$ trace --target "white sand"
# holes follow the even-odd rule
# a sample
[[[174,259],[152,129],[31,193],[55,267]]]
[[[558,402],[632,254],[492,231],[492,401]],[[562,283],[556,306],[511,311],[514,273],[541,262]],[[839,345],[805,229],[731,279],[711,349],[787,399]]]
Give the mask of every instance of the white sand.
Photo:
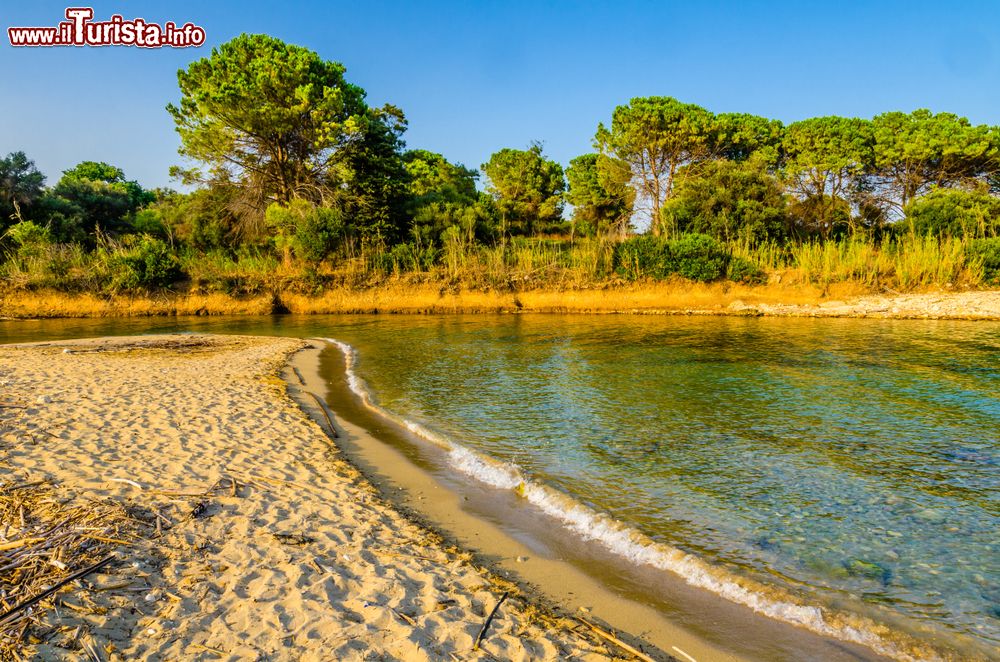
[[[157,538],[147,525],[143,542],[122,550],[122,561],[63,594],[70,606],[45,615],[46,624],[62,631],[26,647],[25,656],[37,659],[68,659],[76,627],[89,631],[107,659],[206,660],[473,660],[608,659],[608,648],[567,626],[569,622],[546,617],[527,599],[515,595],[502,606],[480,652],[472,647],[486,615],[506,588],[459,550],[445,549],[436,538],[381,501],[370,484],[342,459],[323,431],[288,398],[277,374],[289,355],[306,344],[298,340],[203,336],[158,336],[0,347],[0,401],[27,407],[0,409],[0,481],[50,480],[69,498],[113,498],[147,511],[157,509],[174,525]],[[188,518],[198,503],[207,505],[201,517]],[[231,496],[229,477],[239,482],[237,496]],[[305,537],[280,540],[274,533]]]

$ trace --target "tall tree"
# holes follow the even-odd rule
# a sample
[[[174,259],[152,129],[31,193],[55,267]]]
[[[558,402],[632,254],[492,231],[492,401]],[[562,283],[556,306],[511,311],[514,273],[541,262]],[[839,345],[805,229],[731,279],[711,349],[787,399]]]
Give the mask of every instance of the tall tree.
[[[592,235],[620,230],[630,216],[635,195],[634,190],[629,185],[629,178],[621,174],[628,170],[621,164],[610,163],[608,157],[593,153],[582,155],[572,159],[566,173],[568,182],[567,201],[573,205],[574,231],[586,235]]]
[[[911,113],[891,112],[876,116],[872,121],[874,143],[872,167],[870,171],[871,190],[874,198],[892,214],[898,217],[909,202],[934,187],[973,186],[977,180],[986,182],[1000,173],[1000,128],[983,125],[972,125],[967,118],[948,113],[933,114],[922,108]]]
[[[614,111],[610,129],[600,123],[595,139],[595,145],[603,155],[615,158],[628,165],[637,188],[638,198],[651,208],[651,232],[658,236],[662,233],[660,207],[671,194],[675,178],[680,168],[710,158],[712,145],[713,115],[698,105],[682,103],[670,97],[632,98],[628,106],[618,106]]]
[[[826,235],[838,224],[852,224],[851,201],[861,182],[861,177],[872,161],[872,137],[871,122],[861,119],[831,116],[808,119],[786,126],[782,143],[784,154],[783,170],[788,190],[799,200],[793,210],[800,225],[806,229]]]
[[[332,162],[338,167],[330,172],[325,181],[332,193],[325,200],[341,208],[348,220],[348,231],[361,239],[363,245],[380,248],[400,238],[405,225],[406,171],[402,156],[404,144],[402,136],[407,124],[402,112],[389,104],[377,109],[368,109],[358,121],[359,138],[346,145]]]
[[[562,167],[556,162],[545,158],[540,144],[535,143],[526,150],[505,148],[493,154],[488,162],[480,167],[488,179],[487,191],[496,201],[501,217],[501,234],[531,235],[561,221],[562,217],[565,181]]]
[[[0,161],[0,232],[9,225],[26,219],[23,215],[27,209],[41,197],[45,178],[36,168],[34,162],[29,159],[23,151],[10,153]]]
[[[237,182],[247,194],[246,209],[259,221],[270,202],[286,205],[294,198],[323,199],[330,189],[331,175],[336,173],[336,162],[342,148],[371,136],[363,89],[344,80],[345,69],[340,63],[326,61],[314,52],[265,35],[242,35],[212,50],[211,56],[196,61],[177,75],[182,96],[179,105],[168,104],[182,142],[181,154],[208,165],[210,171],[205,178]]]

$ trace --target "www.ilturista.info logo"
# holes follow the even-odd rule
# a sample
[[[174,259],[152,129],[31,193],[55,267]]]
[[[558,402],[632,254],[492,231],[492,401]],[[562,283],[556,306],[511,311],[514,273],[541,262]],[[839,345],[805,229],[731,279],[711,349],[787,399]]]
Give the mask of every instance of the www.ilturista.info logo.
[[[206,34],[204,29],[189,22],[179,27],[173,22],[167,22],[163,25],[148,22],[141,18],[126,20],[120,15],[112,15],[108,21],[92,21],[94,13],[91,7],[70,7],[65,10],[66,20],[53,27],[11,27],[7,29],[10,44],[15,47],[64,46],[133,46],[147,48],[174,47],[198,47],[205,42]]]

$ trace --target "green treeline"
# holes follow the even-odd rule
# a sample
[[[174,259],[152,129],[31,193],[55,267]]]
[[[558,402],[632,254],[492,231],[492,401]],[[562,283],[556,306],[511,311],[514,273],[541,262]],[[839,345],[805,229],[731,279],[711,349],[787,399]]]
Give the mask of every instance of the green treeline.
[[[193,191],[147,190],[113,165],[90,161],[79,164],[50,187],[23,151],[0,158],[0,268],[9,287],[114,293],[169,288],[251,295],[287,287],[312,294],[332,285],[368,286],[394,275],[485,288],[572,286],[651,278],[764,282],[780,273],[811,282],[856,281],[868,287],[975,286],[1000,280],[1000,130],[949,113],[888,112],[872,118],[818,117],[788,124],[748,114],[714,112],[667,97],[636,98],[614,110],[610,124],[597,126],[592,152],[573,158],[566,169],[545,155],[541,144],[499,149],[477,171],[428,150],[405,148],[405,114],[395,106],[370,107],[364,90],[346,80],[344,66],[266,35],[241,35],[178,73],[180,100],[167,106],[190,167],[172,169],[172,175]]]

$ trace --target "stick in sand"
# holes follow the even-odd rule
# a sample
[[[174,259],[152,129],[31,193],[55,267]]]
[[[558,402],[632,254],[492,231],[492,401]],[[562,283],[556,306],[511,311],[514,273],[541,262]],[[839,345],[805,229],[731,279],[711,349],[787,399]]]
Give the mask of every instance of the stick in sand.
[[[500,607],[509,595],[509,592],[504,592],[486,619],[475,641],[473,648],[474,651],[478,651],[482,642],[491,623],[498,611]]]
[[[113,554],[98,562],[71,575],[58,582],[53,586],[37,595],[22,602],[0,615],[0,624],[6,622],[10,617],[39,602],[57,591],[64,586],[74,581],[82,578],[102,568],[107,565],[116,558]]]
[[[608,641],[613,643],[643,662],[655,662],[655,660],[639,650],[624,642],[612,634],[585,620],[578,617],[579,621],[588,627],[596,634]]]

